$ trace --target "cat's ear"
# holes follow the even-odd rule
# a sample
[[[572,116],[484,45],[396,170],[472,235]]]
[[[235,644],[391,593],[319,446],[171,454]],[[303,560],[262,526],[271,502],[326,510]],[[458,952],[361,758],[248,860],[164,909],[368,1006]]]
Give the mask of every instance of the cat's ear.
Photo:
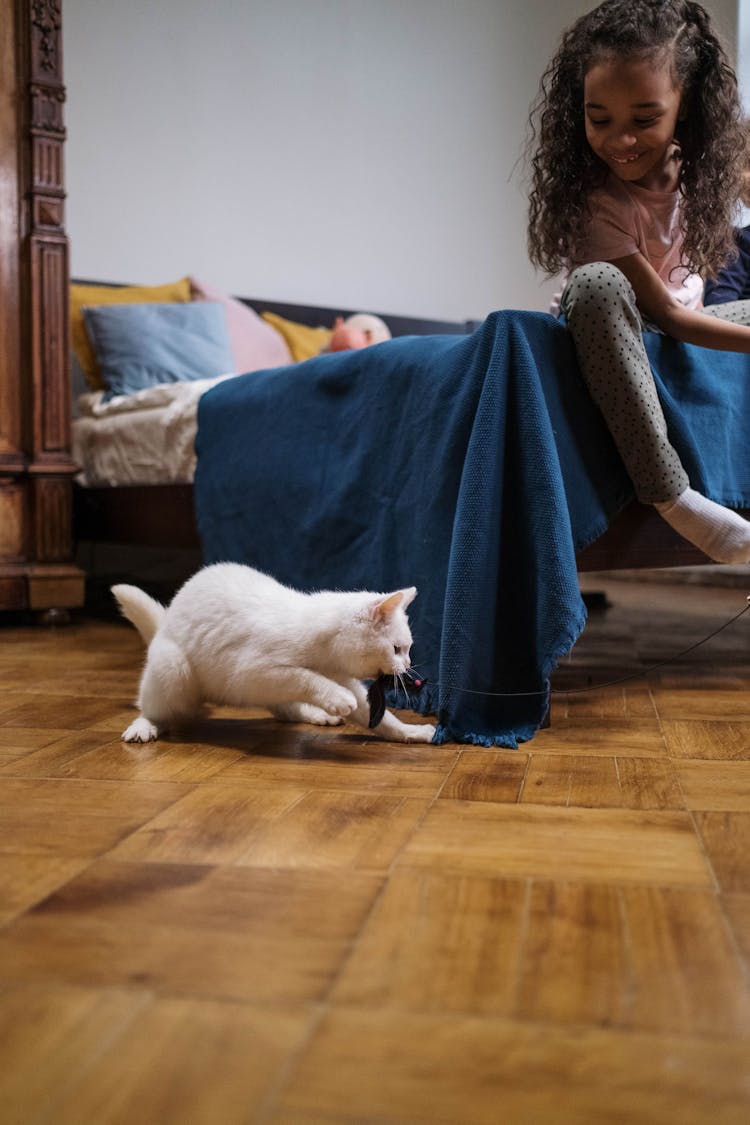
[[[374,620],[385,621],[400,607],[405,609],[415,598],[418,590],[414,587],[410,587],[379,598],[371,607],[371,615]]]

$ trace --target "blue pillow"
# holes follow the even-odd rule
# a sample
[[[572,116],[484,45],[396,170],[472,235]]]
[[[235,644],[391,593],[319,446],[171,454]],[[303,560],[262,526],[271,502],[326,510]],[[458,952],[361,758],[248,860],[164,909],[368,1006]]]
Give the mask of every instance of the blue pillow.
[[[217,302],[190,302],[130,304],[87,307],[83,309],[86,328],[99,363],[108,398],[117,395],[126,395],[157,384],[185,381],[231,373],[234,367],[223,306]]]

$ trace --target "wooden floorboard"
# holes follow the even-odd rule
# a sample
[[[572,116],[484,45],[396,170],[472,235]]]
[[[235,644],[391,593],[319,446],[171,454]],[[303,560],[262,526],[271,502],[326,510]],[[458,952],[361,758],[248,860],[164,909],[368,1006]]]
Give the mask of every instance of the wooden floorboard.
[[[517,750],[379,744],[351,728],[284,727],[262,712],[219,709],[163,743],[125,747],[118,736],[131,717],[143,647],[134,631],[121,622],[78,616],[67,629],[0,623],[0,1118],[4,1125],[233,1125],[237,1123],[445,1123],[746,1125],[750,1111],[750,614],[682,661],[639,674],[712,630],[744,606],[744,591],[587,579],[609,595],[610,609],[592,615],[579,643],[555,674],[551,727]],[[631,674],[640,678],[580,693],[576,689]]]

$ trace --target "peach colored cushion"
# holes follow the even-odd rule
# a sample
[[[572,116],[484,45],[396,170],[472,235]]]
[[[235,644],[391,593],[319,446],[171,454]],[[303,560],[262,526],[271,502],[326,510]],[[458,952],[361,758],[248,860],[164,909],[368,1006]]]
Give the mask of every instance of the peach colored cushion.
[[[100,285],[71,284],[70,291],[71,346],[90,387],[95,390],[105,388],[93,349],[86,331],[82,308],[116,304],[190,302],[190,285],[187,277],[176,282],[155,286],[127,286],[115,287]]]
[[[236,373],[245,373],[256,370],[286,365],[292,362],[292,356],[283,336],[264,321],[253,309],[211,285],[191,277],[190,283],[193,300],[219,302],[224,307],[230,344]]]

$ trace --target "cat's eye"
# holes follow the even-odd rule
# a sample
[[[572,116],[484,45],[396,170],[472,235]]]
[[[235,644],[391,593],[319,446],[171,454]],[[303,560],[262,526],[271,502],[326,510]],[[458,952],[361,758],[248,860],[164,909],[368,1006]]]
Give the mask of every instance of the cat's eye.
[[[396,654],[400,654],[402,650],[401,647],[402,646],[394,645],[394,651]]]

